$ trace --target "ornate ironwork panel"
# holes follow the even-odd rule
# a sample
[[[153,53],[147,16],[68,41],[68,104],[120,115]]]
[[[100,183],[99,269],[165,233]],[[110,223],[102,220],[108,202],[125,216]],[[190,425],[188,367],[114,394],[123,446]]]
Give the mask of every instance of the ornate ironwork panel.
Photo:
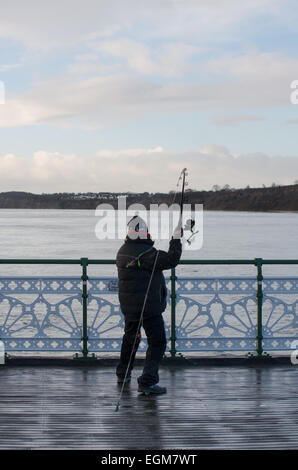
[[[176,325],[177,351],[221,351],[238,350],[250,351],[255,349],[256,327],[256,279],[252,277],[242,277],[194,278],[184,277],[177,280],[176,296]]]
[[[230,277],[180,277],[175,279],[175,290],[172,300],[175,304],[175,317],[173,323],[170,292],[174,286],[167,277],[168,305],[164,316],[168,341],[172,334],[171,327],[175,326],[175,347],[178,352],[211,351],[255,351],[258,319],[257,291],[258,283],[256,277]],[[67,277],[0,277],[0,339],[4,342],[6,351],[63,351],[80,352],[82,348],[83,305],[82,300],[82,280],[79,276]],[[264,350],[290,350],[292,342],[298,337],[298,277],[265,277],[262,282],[262,329]],[[118,300],[118,282],[116,277],[89,277],[87,283],[87,328],[89,352],[120,352],[124,323]],[[140,351],[146,350],[147,342],[145,336],[140,343]]]
[[[8,278],[0,277],[0,338],[5,344],[5,351],[80,351],[80,347],[82,332],[82,309],[80,277],[12,277]]]
[[[290,350],[292,342],[298,338],[298,278],[294,277],[265,277],[263,281],[263,348],[268,351],[277,350]]]

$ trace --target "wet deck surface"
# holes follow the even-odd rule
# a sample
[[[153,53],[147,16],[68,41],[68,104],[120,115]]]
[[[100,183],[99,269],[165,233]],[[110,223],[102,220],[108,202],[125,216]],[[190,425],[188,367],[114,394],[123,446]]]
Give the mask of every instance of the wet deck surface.
[[[160,384],[168,387],[167,396],[147,397],[137,394],[136,378],[141,368],[136,366],[131,385],[125,389],[119,411],[114,412],[120,389],[116,383],[113,367],[47,367],[43,366],[19,367],[1,366],[0,371],[0,449],[7,449],[298,449],[298,366],[261,366],[240,367],[217,366],[209,367],[162,367],[160,373]]]

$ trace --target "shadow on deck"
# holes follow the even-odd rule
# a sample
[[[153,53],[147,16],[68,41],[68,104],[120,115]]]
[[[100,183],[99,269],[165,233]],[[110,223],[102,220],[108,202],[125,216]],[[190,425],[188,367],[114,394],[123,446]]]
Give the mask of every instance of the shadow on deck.
[[[167,396],[149,397],[138,395],[136,378],[141,369],[139,364],[134,370],[132,383],[124,389],[119,411],[115,413],[115,406],[118,400],[120,389],[116,382],[113,366],[98,367],[86,366],[4,366],[0,368],[0,449],[7,449],[298,449],[298,369],[291,365],[261,366],[252,364],[248,366],[204,366],[192,367],[162,366],[160,372],[160,383],[168,388]]]

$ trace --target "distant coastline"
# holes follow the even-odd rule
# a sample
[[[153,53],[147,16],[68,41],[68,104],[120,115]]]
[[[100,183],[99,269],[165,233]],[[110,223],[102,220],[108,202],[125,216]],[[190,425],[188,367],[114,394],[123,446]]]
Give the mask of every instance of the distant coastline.
[[[188,189],[185,195],[185,203],[192,204],[203,204],[205,210],[231,211],[252,211],[256,212],[273,211],[298,211],[298,184],[284,186],[277,186],[257,188],[233,189],[226,187],[222,189],[218,188],[214,190],[206,191],[200,191]],[[95,209],[99,204],[106,203],[110,204],[113,208],[118,208],[118,198],[121,196],[127,196],[127,206],[134,203],[138,203],[142,204],[147,208],[152,204],[160,204],[164,203],[170,205],[173,199],[173,193],[111,193],[107,192],[93,193],[77,193],[34,194],[27,192],[10,191],[0,193],[0,209]]]

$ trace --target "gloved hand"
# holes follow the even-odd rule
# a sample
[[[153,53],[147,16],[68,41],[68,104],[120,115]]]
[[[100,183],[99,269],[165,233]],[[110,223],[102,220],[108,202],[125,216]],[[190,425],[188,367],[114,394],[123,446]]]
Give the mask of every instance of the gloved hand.
[[[180,239],[183,235],[183,229],[181,223],[178,223],[178,224],[173,233],[173,239]]]

